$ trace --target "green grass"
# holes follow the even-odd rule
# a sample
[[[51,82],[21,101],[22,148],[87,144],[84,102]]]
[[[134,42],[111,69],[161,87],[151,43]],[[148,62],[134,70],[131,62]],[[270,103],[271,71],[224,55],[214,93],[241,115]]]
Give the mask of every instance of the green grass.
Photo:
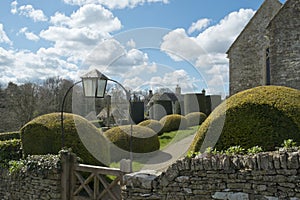
[[[175,131],[167,132],[160,136],[159,137],[160,146],[160,150],[162,150],[169,145],[176,142],[181,140],[191,135],[195,134],[199,127],[200,126],[198,126],[189,127],[189,128],[185,130],[179,130]]]
[[[163,135],[159,136],[160,148],[161,151],[169,145],[179,141],[191,135],[195,134],[199,127],[200,126],[194,126],[189,128],[185,130],[180,130],[168,132],[165,132]],[[143,164],[139,162],[133,161],[132,168],[133,166],[133,171],[138,171],[143,168]],[[120,164],[119,162],[115,162],[110,164],[110,167],[115,168],[120,168]]]

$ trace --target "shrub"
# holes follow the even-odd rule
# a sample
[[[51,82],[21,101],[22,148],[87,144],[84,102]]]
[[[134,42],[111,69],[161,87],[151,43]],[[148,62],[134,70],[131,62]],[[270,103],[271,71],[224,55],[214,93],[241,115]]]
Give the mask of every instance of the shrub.
[[[214,146],[218,150],[224,150],[232,146],[240,145],[242,148],[247,149],[256,146],[260,146],[266,151],[275,150],[275,147],[279,147],[284,139],[292,139],[296,142],[300,142],[300,91],[295,89],[279,86],[262,86],[243,91],[230,97],[214,110],[200,127],[190,148],[190,151],[199,151],[203,152],[207,146]]]
[[[84,118],[75,114],[64,113],[64,124],[65,136],[64,143],[66,148],[71,148],[74,153],[81,158],[83,163],[99,165],[105,164],[108,160],[108,151],[107,142],[99,130]],[[30,155],[34,155],[57,154],[61,150],[62,146],[61,124],[60,113],[53,113],[49,114],[43,115],[34,119],[21,128],[21,136],[23,151],[25,156]],[[96,158],[92,155],[99,156]]]
[[[151,129],[150,128],[136,125],[132,125],[132,152],[137,153],[145,153],[152,152],[158,150],[160,146],[157,134]],[[130,125],[126,125],[124,126],[120,126],[112,128],[106,131],[104,134],[113,144],[119,148],[120,148],[128,153],[130,150],[130,141],[131,127]],[[114,151],[118,149],[112,147],[111,150],[115,152],[111,152],[111,156],[112,160],[115,160],[120,158],[124,155],[119,155],[121,151]]]
[[[0,141],[2,141],[14,139],[20,139],[20,132],[18,131],[14,131],[16,132],[10,132],[0,133]]]
[[[0,167],[3,166],[3,167],[8,166],[10,160],[18,160],[22,158],[21,149],[21,140],[19,139],[12,139],[14,140],[0,141]]]
[[[172,115],[167,115],[165,116],[159,121],[163,126],[162,132],[168,132],[182,129],[182,130],[187,128],[187,124],[188,124],[187,120],[184,116],[177,114],[170,114]]]
[[[159,135],[162,135],[162,130],[163,126],[162,125],[159,121],[151,119],[149,119],[144,121],[143,121],[138,124],[140,126],[145,126],[151,129]]]
[[[188,127],[200,125],[204,122],[207,117],[205,113],[199,112],[193,112],[191,113],[190,113],[185,116],[187,120],[188,124]]]

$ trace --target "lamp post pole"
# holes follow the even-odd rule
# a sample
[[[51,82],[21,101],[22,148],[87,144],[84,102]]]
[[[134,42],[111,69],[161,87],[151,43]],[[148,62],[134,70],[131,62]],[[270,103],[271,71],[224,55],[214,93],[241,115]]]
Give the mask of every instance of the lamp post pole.
[[[65,139],[64,126],[64,106],[66,98],[69,93],[74,86],[82,82],[83,81],[79,81],[77,82],[76,82],[68,89],[63,98],[62,104],[61,107],[61,141],[62,147],[63,149],[65,145],[64,143]]]
[[[83,83],[83,86],[84,96],[88,97],[97,98],[104,98],[107,84],[107,81],[111,81],[117,84],[125,91],[127,100],[128,100],[129,104],[129,114],[128,116],[130,124],[130,145],[129,143],[130,149],[130,170],[132,173],[132,163],[133,159],[132,148],[132,141],[133,123],[131,117],[131,113],[130,96],[130,92],[126,90],[126,88],[116,80],[110,79],[100,72],[95,69],[91,71],[82,76],[82,80],[75,83],[68,89],[63,98],[63,99],[61,107],[61,138],[62,148],[66,147],[65,146],[65,142],[64,121],[64,106],[66,98],[68,94],[73,88],[76,84]]]

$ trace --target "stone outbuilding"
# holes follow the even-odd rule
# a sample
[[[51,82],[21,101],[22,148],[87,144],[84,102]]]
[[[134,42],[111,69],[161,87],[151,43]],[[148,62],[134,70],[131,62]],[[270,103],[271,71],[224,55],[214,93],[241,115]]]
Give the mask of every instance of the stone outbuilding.
[[[280,85],[300,89],[300,0],[287,0],[283,5],[277,0],[265,0],[241,33],[233,43],[227,52],[229,60],[229,66],[230,86],[229,91],[231,95],[244,90],[258,86],[265,85]]]

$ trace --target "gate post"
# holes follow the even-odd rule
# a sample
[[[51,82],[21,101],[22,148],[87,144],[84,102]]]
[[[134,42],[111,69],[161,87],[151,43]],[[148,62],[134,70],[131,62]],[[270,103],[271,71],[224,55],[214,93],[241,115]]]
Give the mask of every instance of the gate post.
[[[73,173],[75,161],[75,156],[71,153],[67,151],[62,151],[61,153],[60,151],[61,159],[62,172],[61,175],[61,194],[62,200],[71,200],[73,199],[73,195],[72,194],[75,182],[74,179],[74,171]]]

